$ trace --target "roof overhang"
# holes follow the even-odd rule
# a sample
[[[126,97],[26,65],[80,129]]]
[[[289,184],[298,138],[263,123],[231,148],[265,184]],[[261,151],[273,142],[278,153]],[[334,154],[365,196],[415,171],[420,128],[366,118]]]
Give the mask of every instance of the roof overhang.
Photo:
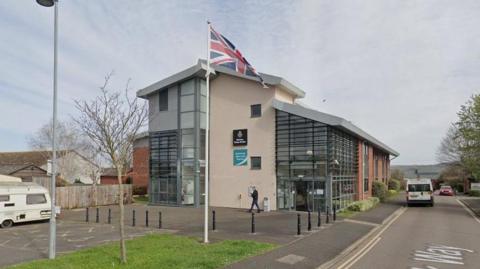
[[[205,77],[206,75],[207,65],[205,60],[198,60],[197,64],[179,72],[137,91],[137,97],[146,98],[150,95],[156,92],[167,88],[172,85],[189,79],[195,77]],[[262,73],[259,73],[266,85],[275,86],[293,95],[297,98],[302,98],[305,96],[305,92],[288,81],[281,77]],[[261,83],[258,78],[241,74],[225,67],[215,65],[211,65],[211,73],[213,79],[221,73]]]
[[[378,140],[361,129],[350,122],[340,117],[321,112],[311,109],[309,109],[297,104],[291,104],[279,101],[275,99],[272,104],[275,109],[299,116],[320,122],[324,123],[328,125],[333,126],[357,137],[367,141],[383,151],[387,152],[391,155],[395,156],[399,156],[399,153]]]

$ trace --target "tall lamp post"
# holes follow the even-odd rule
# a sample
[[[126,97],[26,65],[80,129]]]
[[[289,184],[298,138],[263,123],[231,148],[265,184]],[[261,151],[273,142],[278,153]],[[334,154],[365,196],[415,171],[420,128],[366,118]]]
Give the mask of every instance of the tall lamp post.
[[[53,113],[52,136],[52,154],[51,177],[51,189],[50,193],[51,199],[51,215],[50,219],[49,240],[49,259],[55,259],[56,251],[56,213],[55,202],[56,176],[56,134],[57,112],[57,52],[58,20],[58,0],[35,0],[40,5],[46,7],[50,7],[54,6],[54,64],[53,87]]]

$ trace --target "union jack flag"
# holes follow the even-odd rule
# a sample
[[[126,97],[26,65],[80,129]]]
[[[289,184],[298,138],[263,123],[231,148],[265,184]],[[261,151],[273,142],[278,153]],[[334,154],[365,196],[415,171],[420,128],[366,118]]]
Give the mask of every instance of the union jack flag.
[[[262,78],[253,67],[243,56],[240,51],[236,48],[234,44],[225,37],[216,31],[210,25],[210,63],[228,68],[245,75],[259,78],[260,81],[265,88],[266,86]]]

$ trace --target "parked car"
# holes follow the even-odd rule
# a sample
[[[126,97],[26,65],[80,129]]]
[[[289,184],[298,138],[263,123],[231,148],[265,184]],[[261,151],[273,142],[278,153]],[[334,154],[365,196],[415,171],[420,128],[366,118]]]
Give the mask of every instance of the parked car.
[[[430,179],[407,179],[406,188],[406,201],[408,206],[415,204],[427,204],[434,207],[434,203],[433,188],[432,183]]]
[[[15,223],[28,222],[32,221],[49,219],[51,214],[51,202],[48,190],[45,188],[35,183],[27,182],[0,182],[0,227],[5,228],[11,227]]]
[[[443,187],[442,185],[439,191],[439,195],[452,196],[456,195],[455,194],[454,191],[452,187],[447,185],[443,185]]]

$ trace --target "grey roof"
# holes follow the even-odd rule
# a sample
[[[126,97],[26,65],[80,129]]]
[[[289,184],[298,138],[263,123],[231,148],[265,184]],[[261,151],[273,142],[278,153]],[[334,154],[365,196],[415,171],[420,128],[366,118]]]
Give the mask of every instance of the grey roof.
[[[151,85],[137,91],[137,97],[145,98],[149,95],[159,90],[163,89],[181,81],[194,77],[205,77],[207,64],[205,60],[198,60],[197,64],[184,70],[159,81]],[[305,96],[305,92],[286,80],[284,78],[268,74],[260,73],[261,77],[267,85],[276,86],[294,95],[298,98],[302,98]],[[255,77],[243,75],[221,66],[211,65],[213,73],[213,80],[218,72],[254,81],[259,81],[259,79]]]
[[[403,172],[405,178],[417,178],[417,175],[423,178],[438,179],[443,170],[449,165],[443,164],[433,164],[431,165],[393,165],[392,164],[391,169],[397,169]]]
[[[291,104],[279,101],[275,99],[272,104],[275,109],[279,110],[310,119],[327,124],[328,125],[336,127],[353,135],[360,138],[365,140],[372,144],[378,148],[383,150],[394,156],[399,156],[399,153],[386,145],[367,133],[350,122],[340,117],[321,112],[311,109],[305,107],[298,104]]]
[[[46,172],[45,170],[33,164],[0,164],[0,174],[5,175],[9,175],[14,173],[20,170],[22,170],[33,166]]]

